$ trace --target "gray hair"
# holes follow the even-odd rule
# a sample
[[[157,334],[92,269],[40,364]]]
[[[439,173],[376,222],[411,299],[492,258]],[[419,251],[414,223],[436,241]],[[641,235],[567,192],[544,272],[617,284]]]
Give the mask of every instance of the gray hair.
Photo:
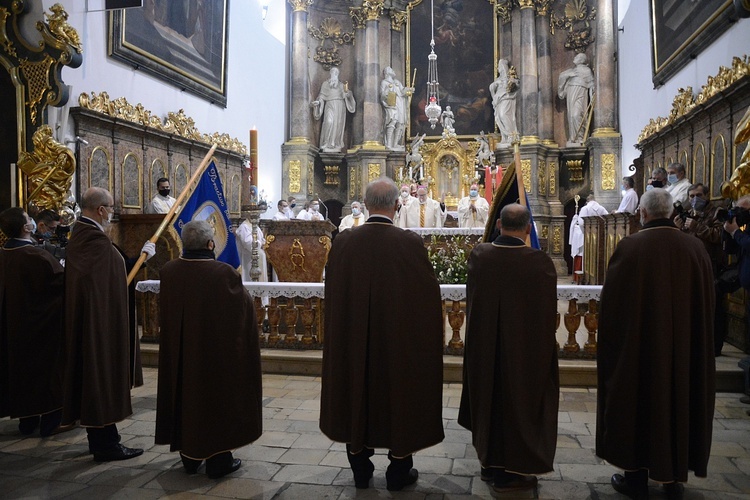
[[[205,220],[193,220],[184,225],[181,232],[181,237],[183,244],[183,249],[191,251],[207,249],[208,240],[209,241],[214,239],[214,230],[210,224]]]
[[[365,202],[371,211],[385,210],[393,209],[399,196],[399,190],[394,181],[387,177],[381,177],[367,184],[365,195]]]
[[[353,208],[355,204],[361,208],[361,203],[357,201],[352,201],[351,203],[351,207]]]
[[[84,193],[81,199],[81,209],[97,209],[101,206],[105,206],[110,204],[110,199],[112,199],[112,195],[106,189],[98,187],[89,187]]]
[[[511,203],[502,208],[500,215],[500,222],[501,228],[512,231],[525,230],[530,223],[531,217],[530,211],[525,207],[517,203]]]
[[[735,202],[735,206],[740,206],[744,208],[750,208],[750,193],[749,195],[745,195],[741,197]]]
[[[652,170],[652,176],[657,173],[660,174],[664,177],[666,177],[666,169],[665,169],[662,167],[657,167]]]
[[[667,170],[671,168],[674,168],[677,172],[684,173],[685,173],[685,167],[682,163],[677,162],[670,164],[667,168]]]
[[[661,188],[654,188],[643,194],[640,201],[640,205],[647,213],[650,219],[669,218],[673,210],[673,199],[670,193]]]

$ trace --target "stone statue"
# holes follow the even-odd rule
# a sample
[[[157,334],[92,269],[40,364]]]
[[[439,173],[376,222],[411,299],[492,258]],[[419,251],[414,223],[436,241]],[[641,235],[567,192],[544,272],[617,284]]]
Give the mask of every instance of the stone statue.
[[[445,110],[441,113],[441,123],[443,127],[443,137],[455,136],[454,122],[455,122],[454,114],[451,110],[451,106],[446,106]]]
[[[558,96],[567,102],[568,143],[579,144],[583,142],[585,131],[584,121],[587,117],[589,104],[593,96],[594,84],[594,76],[592,70],[586,65],[587,59],[585,54],[581,53],[575,56],[574,61],[575,66],[560,73],[558,81]]]
[[[515,74],[515,69],[508,65],[508,61],[501,58],[498,62],[498,77],[489,87],[495,114],[495,122],[501,134],[501,141],[498,145],[499,148],[506,148],[510,146],[513,136],[518,133],[516,122],[516,100],[518,89],[518,80]]]
[[[479,136],[475,137],[475,139],[479,144],[475,160],[475,164],[477,167],[494,166],[495,157],[494,153],[491,149],[489,142],[489,138],[485,135],[484,131],[481,131]]]
[[[319,144],[319,148],[324,152],[340,152],[344,145],[344,134],[346,119],[346,112],[354,113],[356,108],[355,100],[352,93],[348,88],[347,83],[342,84],[339,80],[339,68],[333,67],[330,71],[330,78],[321,85],[320,92],[316,100],[309,103],[313,110],[314,119],[318,120],[323,116]]]
[[[408,117],[408,101],[414,90],[412,87],[405,87],[400,81],[396,79],[394,70],[389,66],[383,70],[383,79],[380,86],[380,97],[385,113],[384,125],[385,129],[384,138],[384,143],[386,147],[392,150],[403,150],[404,146],[404,137],[406,121]]]

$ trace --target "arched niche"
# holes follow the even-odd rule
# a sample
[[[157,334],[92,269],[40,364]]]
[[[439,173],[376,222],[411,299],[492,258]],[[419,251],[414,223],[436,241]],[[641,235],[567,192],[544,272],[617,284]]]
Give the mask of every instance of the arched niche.
[[[111,192],[113,191],[112,180],[112,171],[113,167],[109,153],[105,148],[98,146],[91,151],[88,163],[88,187],[98,187],[106,189]]]
[[[711,182],[710,187],[711,199],[721,199],[722,197],[720,192],[721,184],[728,179],[727,158],[728,160],[726,141],[722,134],[718,134],[714,139],[711,147],[710,168],[710,176]]]
[[[150,167],[149,178],[150,179],[148,191],[149,193],[149,200],[155,196],[157,189],[157,183],[158,179],[163,178],[169,178],[168,168],[162,160],[157,158],[153,160]]]
[[[179,196],[185,188],[189,179],[189,172],[187,167],[183,164],[178,164],[175,169],[174,174],[173,189],[175,197]]]
[[[142,168],[137,156],[133,153],[127,153],[123,160],[121,173],[122,177],[121,181],[122,183],[122,208],[130,208],[141,209],[143,205],[142,186]]]

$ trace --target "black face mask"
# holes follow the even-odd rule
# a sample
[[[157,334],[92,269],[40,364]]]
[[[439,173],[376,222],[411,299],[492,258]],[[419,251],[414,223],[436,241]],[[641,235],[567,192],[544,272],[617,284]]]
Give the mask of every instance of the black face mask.
[[[661,188],[663,187],[663,183],[662,182],[657,180],[653,180],[651,184],[654,188]]]
[[[166,197],[170,194],[170,189],[161,189],[158,191],[161,196]]]
[[[292,208],[296,207],[296,203],[292,203],[292,204],[288,206],[291,208]]]

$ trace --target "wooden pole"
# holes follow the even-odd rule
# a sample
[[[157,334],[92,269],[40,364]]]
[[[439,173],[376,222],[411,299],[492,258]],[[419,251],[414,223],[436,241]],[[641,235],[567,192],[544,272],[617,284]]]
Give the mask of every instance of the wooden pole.
[[[179,212],[184,204],[185,199],[191,194],[197,182],[207,167],[213,154],[217,147],[216,143],[210,149],[189,181],[169,211],[165,216],[158,228],[149,241],[155,243],[168,225],[172,223],[173,219]],[[135,264],[128,276],[127,281],[129,286],[147,258],[147,254],[142,252],[138,260]]]

